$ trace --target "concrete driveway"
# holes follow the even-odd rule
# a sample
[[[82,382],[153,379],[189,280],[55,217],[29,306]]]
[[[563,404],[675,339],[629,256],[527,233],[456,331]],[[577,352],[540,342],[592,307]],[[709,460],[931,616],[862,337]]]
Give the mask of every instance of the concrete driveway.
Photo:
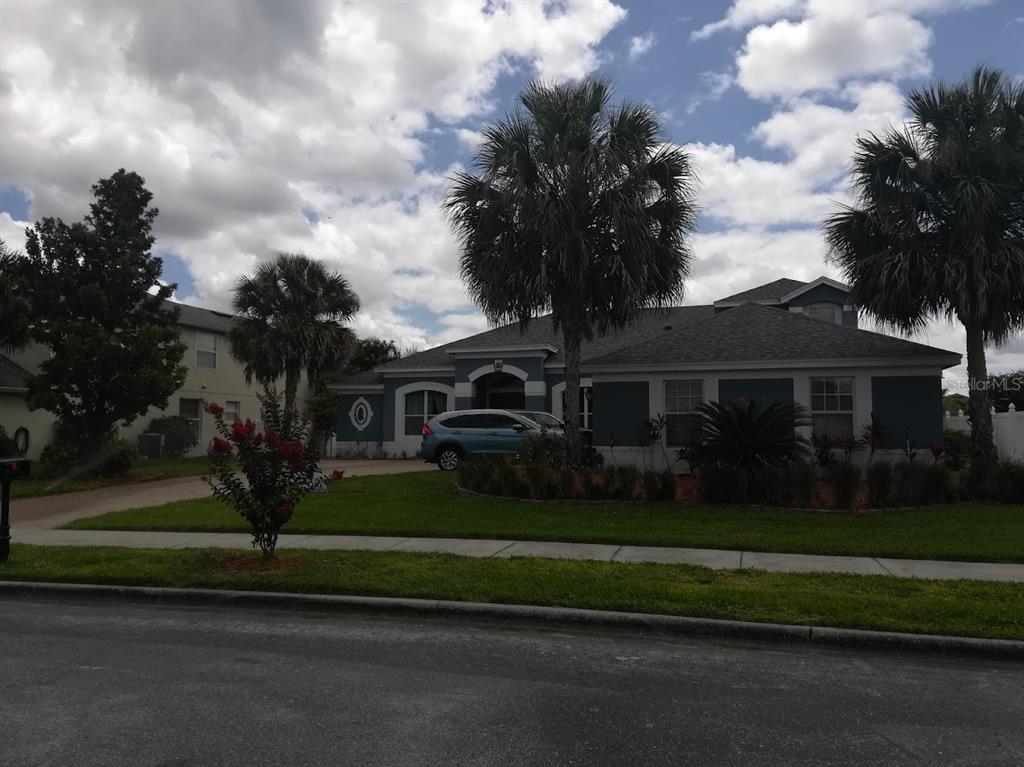
[[[74,519],[99,515],[113,511],[162,505],[166,503],[210,496],[210,487],[198,477],[184,477],[171,479],[114,486],[79,492],[16,500],[12,501],[11,524],[14,529],[52,529]],[[415,459],[397,460],[326,460],[321,462],[321,469],[328,475],[335,470],[344,470],[347,477],[393,474],[437,470],[436,466]]]

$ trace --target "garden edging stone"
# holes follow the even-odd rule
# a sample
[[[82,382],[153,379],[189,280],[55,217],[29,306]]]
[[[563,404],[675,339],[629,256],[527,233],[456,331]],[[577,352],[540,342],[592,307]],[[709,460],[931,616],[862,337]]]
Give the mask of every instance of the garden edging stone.
[[[385,617],[410,617],[504,624],[541,629],[612,630],[665,636],[725,639],[962,655],[1024,661],[1024,641],[873,631],[822,626],[781,624],[572,608],[421,599],[247,591],[38,582],[0,581],[0,595],[22,598],[65,599],[97,599],[130,602],[184,604],[196,606],[367,614]]]

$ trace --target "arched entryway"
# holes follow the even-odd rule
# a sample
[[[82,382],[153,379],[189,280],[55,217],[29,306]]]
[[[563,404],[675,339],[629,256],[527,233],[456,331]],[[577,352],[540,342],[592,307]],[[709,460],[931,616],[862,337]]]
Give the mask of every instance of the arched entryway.
[[[524,409],[526,405],[524,380],[508,373],[500,372],[492,372],[479,377],[474,381],[473,408]]]

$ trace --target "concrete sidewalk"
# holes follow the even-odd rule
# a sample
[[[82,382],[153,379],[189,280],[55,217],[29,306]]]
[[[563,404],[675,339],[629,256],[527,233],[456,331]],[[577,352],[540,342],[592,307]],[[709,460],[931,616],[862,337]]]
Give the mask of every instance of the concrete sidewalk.
[[[752,569],[776,572],[806,573],[813,572],[875,575],[940,580],[980,580],[1024,583],[1024,564],[989,563],[732,551],[725,550],[503,540],[334,535],[286,535],[280,535],[278,547],[284,549],[353,550],[443,553],[482,558],[537,557],[620,562],[648,562],[697,565],[714,569]],[[217,533],[57,530],[27,529],[20,526],[12,532],[13,542],[49,546],[102,546],[175,549],[215,547],[249,549],[252,537],[245,533]]]
[[[72,520],[122,510],[157,506],[167,503],[211,496],[210,488],[198,475],[154,481],[130,483],[77,492],[12,500],[11,518],[19,529],[48,529],[58,527]],[[335,470],[344,470],[347,477],[403,473],[437,470],[434,466],[419,460],[357,460],[329,459],[321,461],[321,470],[328,475]]]

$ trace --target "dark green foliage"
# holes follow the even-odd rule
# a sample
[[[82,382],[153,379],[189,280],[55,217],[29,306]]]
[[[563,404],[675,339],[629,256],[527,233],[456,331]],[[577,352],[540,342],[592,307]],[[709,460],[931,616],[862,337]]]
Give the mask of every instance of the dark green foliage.
[[[666,305],[678,297],[692,261],[687,239],[696,225],[695,178],[688,153],[663,139],[657,114],[647,106],[632,104],[611,108],[609,83],[589,79],[576,83],[554,84],[532,83],[519,95],[523,110],[482,129],[483,138],[474,157],[475,173],[456,173],[443,203],[461,244],[460,268],[469,292],[488,318],[495,322],[517,321],[524,326],[540,314],[550,311],[555,328],[562,331],[567,391],[578,390],[580,375],[580,343],[594,333],[625,325],[647,307]],[[577,397],[569,396],[565,416],[570,452],[574,459],[582,454]]]
[[[286,426],[296,414],[296,394],[302,370],[307,370],[311,381],[318,380],[320,372],[340,362],[355,344],[352,332],[342,324],[359,310],[359,300],[343,276],[326,268],[323,263],[300,254],[279,253],[273,261],[260,264],[253,275],[240,277],[235,287],[233,309],[238,317],[229,334],[231,353],[243,366],[247,380],[256,380],[268,387],[284,376],[284,412]]]
[[[747,495],[749,502],[771,506],[807,508],[813,504],[817,477],[814,465],[806,461],[795,461],[789,464],[780,466],[765,465],[756,469],[749,478]]]
[[[945,429],[943,438],[945,449],[943,459],[951,470],[958,471],[966,466],[970,454],[971,438],[969,433],[951,429]]]
[[[138,452],[130,442],[107,437],[98,450],[87,452],[84,447],[86,443],[70,428],[58,424],[54,431],[54,441],[42,450],[39,461],[39,474],[45,480],[68,479],[88,479],[123,475],[131,469],[138,457]]]
[[[888,129],[882,136],[871,134],[858,138],[852,173],[856,200],[824,222],[830,260],[839,267],[851,285],[851,301],[883,323],[903,331],[918,331],[934,316],[957,322],[965,327],[968,377],[977,384],[968,389],[975,471],[982,472],[995,458],[984,346],[1000,344],[1024,327],[1024,85],[996,70],[978,67],[969,78],[950,87],[944,84],[910,93],[906,103],[912,117],[904,127]]]
[[[862,481],[862,471],[858,465],[846,461],[833,463],[828,467],[827,474],[829,479],[834,483],[836,499],[836,508],[844,510],[855,510]]]
[[[30,339],[31,308],[28,298],[29,294],[25,282],[25,262],[0,239],[0,354],[18,350],[24,347]]]
[[[335,434],[337,412],[336,411],[336,397],[333,391],[325,390],[306,401],[306,415],[310,421],[310,443],[317,451],[319,455],[324,455],[328,440]]]
[[[1004,502],[1017,504],[1024,503],[1024,464],[1015,461],[1003,460],[998,463],[993,472],[989,485],[989,495],[996,500]]]
[[[893,466],[889,462],[883,461],[869,463],[865,470],[865,480],[867,488],[869,507],[874,508],[884,508],[892,505],[894,499],[895,481]]]
[[[0,425],[0,458],[13,457],[16,455],[16,445],[13,437],[8,435],[3,425]]]
[[[161,457],[173,458],[183,456],[198,444],[192,426],[188,420],[177,416],[167,416],[151,420],[146,432],[162,434],[164,438]]]
[[[546,466],[555,467],[561,469],[569,464],[569,459],[566,440],[562,436],[551,433],[543,433],[538,435],[530,435],[522,441],[519,450],[519,458],[522,463],[529,465]]]
[[[702,501],[710,503],[737,503],[746,502],[748,498],[748,473],[738,466],[714,463],[705,464],[697,473],[698,487],[698,498]]]
[[[401,353],[394,341],[371,337],[355,340],[354,347],[346,357],[343,363],[335,369],[334,374],[340,378],[350,374],[372,370],[377,366],[396,360],[401,357]]]
[[[944,463],[939,462],[924,466],[924,488],[922,492],[922,504],[937,504],[954,502],[958,499],[959,491],[957,477]]]
[[[666,501],[673,501],[676,497],[676,476],[671,470],[666,470],[659,473],[658,494],[656,499]]]
[[[121,170],[92,186],[95,199],[84,221],[69,225],[59,219],[43,218],[27,231],[25,285],[32,300],[32,340],[48,346],[52,352],[29,382],[29,407],[50,410],[86,444],[84,456],[93,456],[102,448],[117,423],[129,423],[153,407],[166,408],[169,396],[181,386],[187,369],[180,363],[185,349],[177,323],[178,311],[165,305],[175,286],[160,283],[162,260],[149,252],[154,242],[151,229],[158,212],[141,176]]]
[[[917,506],[923,503],[928,491],[926,485],[928,478],[926,468],[923,464],[911,462],[900,462],[893,465],[894,471],[895,486],[892,505],[899,506]]]
[[[712,459],[722,463],[740,467],[749,473],[764,465],[780,466],[805,457],[809,451],[808,441],[796,432],[797,427],[809,423],[802,406],[774,403],[763,405],[755,401],[734,401],[701,403],[697,409],[702,421],[704,460]]]

